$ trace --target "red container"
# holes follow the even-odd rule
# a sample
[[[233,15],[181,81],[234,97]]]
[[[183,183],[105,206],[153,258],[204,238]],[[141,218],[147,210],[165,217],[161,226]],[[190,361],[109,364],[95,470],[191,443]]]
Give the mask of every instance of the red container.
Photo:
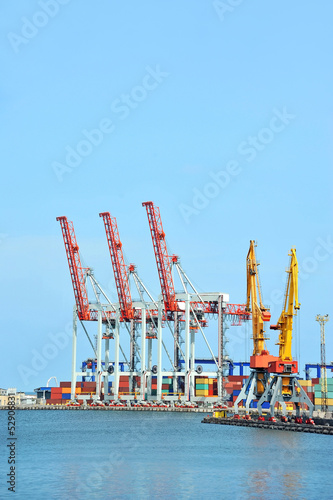
[[[54,395],[58,394],[62,394],[62,389],[61,387],[59,388],[51,388],[51,396]]]
[[[231,382],[242,382],[243,380],[244,379],[249,377],[246,376],[236,376],[232,375],[231,377],[231,374],[228,378],[228,381]]]
[[[71,382],[60,382],[60,387],[63,388],[70,388],[71,386]]]

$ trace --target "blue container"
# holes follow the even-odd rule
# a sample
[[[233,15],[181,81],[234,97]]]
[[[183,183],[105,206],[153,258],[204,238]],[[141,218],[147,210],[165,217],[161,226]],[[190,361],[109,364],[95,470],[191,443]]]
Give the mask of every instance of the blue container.
[[[238,396],[239,395],[241,391],[239,390],[234,390],[233,393],[234,396]]]
[[[270,407],[270,406],[269,402],[265,402],[262,404],[262,408],[265,409],[269,409]]]
[[[70,400],[71,398],[71,394],[62,394],[62,399]]]

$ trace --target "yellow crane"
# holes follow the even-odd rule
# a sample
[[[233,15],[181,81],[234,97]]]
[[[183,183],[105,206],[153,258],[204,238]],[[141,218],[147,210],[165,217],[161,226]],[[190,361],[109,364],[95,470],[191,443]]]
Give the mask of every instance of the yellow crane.
[[[272,418],[274,415],[275,405],[278,401],[282,407],[282,414],[286,416],[286,402],[291,402],[296,403],[296,416],[300,417],[301,404],[304,403],[308,406],[310,415],[312,417],[313,409],[313,405],[304,390],[299,383],[297,379],[298,369],[298,362],[292,358],[292,341],[293,319],[300,307],[298,296],[298,263],[296,255],[296,249],[292,247],[290,255],[290,264],[286,272],[288,273],[283,309],[276,325],[271,325],[271,329],[280,331],[278,342],[279,348],[279,357],[268,363],[268,373],[273,375],[271,382],[267,386],[263,394],[258,402],[258,410],[261,415],[262,404],[267,400],[270,404],[270,411]]]
[[[265,334],[264,323],[271,320],[271,315],[268,309],[263,305],[262,300],[258,266],[260,266],[256,258],[255,249],[256,245],[254,240],[251,240],[249,249],[246,260],[247,280],[247,296],[246,309],[251,312],[252,318],[253,353],[250,359],[250,366],[251,372],[234,404],[234,410],[237,415],[239,403],[245,399],[245,404],[246,412],[248,415],[251,402],[255,399],[259,398],[264,392],[269,378],[269,374],[267,370],[270,363],[278,359],[274,356],[270,355],[266,347],[265,342],[268,338]]]

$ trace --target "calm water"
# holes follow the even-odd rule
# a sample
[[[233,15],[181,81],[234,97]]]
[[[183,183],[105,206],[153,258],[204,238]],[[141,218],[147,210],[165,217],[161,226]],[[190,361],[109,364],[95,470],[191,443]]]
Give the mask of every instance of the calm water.
[[[0,498],[104,499],[109,498],[141,499],[152,498],[191,498],[272,499],[333,499],[333,440],[332,436],[327,436],[201,424],[202,414],[188,414],[144,412],[42,411],[17,411],[17,465],[16,494],[7,491],[5,483],[8,470],[6,445],[7,431],[7,411],[0,411],[1,433]]]

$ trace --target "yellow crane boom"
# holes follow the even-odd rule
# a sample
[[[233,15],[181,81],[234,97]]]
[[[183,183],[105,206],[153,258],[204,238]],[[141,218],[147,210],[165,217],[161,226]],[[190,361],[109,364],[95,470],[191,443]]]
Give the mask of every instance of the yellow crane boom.
[[[255,251],[255,244],[254,240],[250,240],[250,246],[246,261],[247,269],[247,302],[246,306],[248,310],[251,310],[252,316],[253,350],[253,354],[250,358],[250,368],[264,370],[268,368],[269,363],[277,359],[277,358],[269,354],[268,350],[266,349],[265,342],[268,339],[265,334],[264,322],[270,321],[271,315],[268,309],[263,305],[262,301],[260,284],[258,268],[259,264],[257,263]]]
[[[271,315],[267,308],[264,307],[262,301],[260,284],[259,280],[258,265],[255,253],[255,244],[254,240],[250,240],[250,246],[246,261],[247,269],[247,301],[246,306],[249,311],[251,306],[252,318],[253,341],[254,345],[253,354],[254,356],[261,355],[264,350],[265,352],[265,339],[266,341],[264,326],[264,321],[270,321]]]

